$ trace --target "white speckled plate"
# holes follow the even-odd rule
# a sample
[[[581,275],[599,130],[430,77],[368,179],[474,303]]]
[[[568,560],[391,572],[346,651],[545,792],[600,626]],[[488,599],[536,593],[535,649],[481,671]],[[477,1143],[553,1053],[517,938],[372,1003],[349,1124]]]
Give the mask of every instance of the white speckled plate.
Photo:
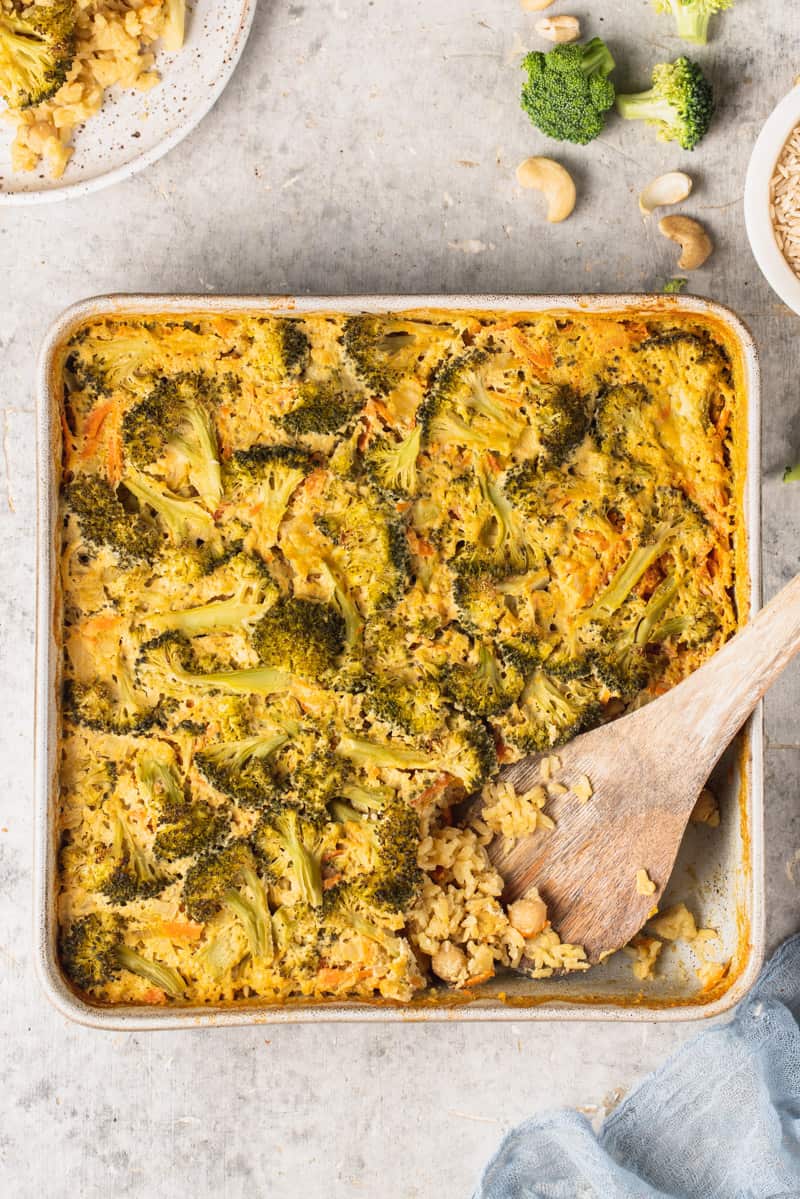
[[[9,162],[13,128],[0,121],[0,205],[45,203],[87,194],[127,178],[151,164],[177,144],[203,119],[224,89],[245,46],[253,18],[256,0],[190,0],[187,13],[186,43],[178,54],[157,53],[156,65],[162,81],[147,93],[113,88],[108,90],[102,110],[75,132],[73,154],[61,179],[51,179],[42,165],[33,172],[13,173]]]

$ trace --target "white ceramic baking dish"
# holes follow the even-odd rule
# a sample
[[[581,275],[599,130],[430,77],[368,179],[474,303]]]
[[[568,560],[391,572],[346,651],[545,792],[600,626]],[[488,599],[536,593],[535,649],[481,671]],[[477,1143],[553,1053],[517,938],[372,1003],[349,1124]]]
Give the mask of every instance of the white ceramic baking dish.
[[[656,980],[641,983],[633,976],[631,959],[622,952],[585,974],[535,981],[509,972],[482,986],[471,999],[436,989],[409,1007],[349,1002],[276,1006],[260,1004],[213,1008],[110,1006],[91,1005],[77,995],[63,977],[57,960],[55,900],[57,881],[56,817],[58,777],[61,613],[59,609],[57,500],[61,457],[58,389],[65,342],[82,321],[101,314],[171,314],[396,311],[424,308],[487,311],[646,314],[694,313],[708,317],[725,328],[735,344],[746,411],[737,436],[748,443],[740,458],[742,526],[737,530],[741,607],[753,610],[760,604],[760,537],[759,374],[756,348],[748,331],[730,310],[698,298],[637,295],[546,296],[483,296],[238,297],[117,295],[86,300],[68,309],[52,324],[39,357],[37,380],[38,432],[38,531],[35,774],[36,830],[35,855],[35,936],[38,971],[48,997],[63,1014],[90,1026],[131,1030],[300,1021],[562,1020],[671,1021],[716,1016],[739,1000],[755,979],[763,958],[764,904],[762,725],[759,710],[715,772],[713,786],[721,807],[721,827],[690,826],[663,903],[684,899],[702,925],[719,931],[718,959],[730,963],[726,975],[714,985],[703,987],[696,972],[697,961],[686,944],[664,947]]]

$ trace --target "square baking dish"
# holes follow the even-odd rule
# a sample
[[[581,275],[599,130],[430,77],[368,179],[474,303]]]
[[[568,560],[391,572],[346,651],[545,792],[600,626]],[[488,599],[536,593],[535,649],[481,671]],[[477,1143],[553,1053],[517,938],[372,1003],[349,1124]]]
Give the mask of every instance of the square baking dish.
[[[133,1030],[301,1021],[422,1021],[571,1020],[672,1021],[716,1016],[736,1003],[756,980],[764,955],[763,743],[761,710],[755,713],[715,771],[712,783],[723,816],[719,829],[689,825],[663,904],[685,900],[701,926],[716,929],[720,939],[719,960],[730,964],[722,977],[704,987],[696,972],[698,962],[687,945],[678,942],[663,948],[657,979],[643,983],[634,978],[631,960],[623,951],[586,973],[535,981],[513,973],[501,973],[472,997],[434,988],[407,1006],[357,1001],[270,1006],[260,1002],[217,1007],[154,1007],[93,1005],[77,995],[61,973],[56,950],[57,820],[59,751],[60,629],[57,505],[61,457],[59,381],[66,341],[83,321],[102,315],[282,314],[382,312],[424,309],[536,313],[550,311],[629,315],[695,314],[719,325],[734,348],[742,411],[734,434],[741,527],[735,532],[739,607],[753,612],[760,606],[760,421],[758,356],[751,335],[733,312],[700,298],[647,295],[525,296],[436,296],[274,297],[163,295],[113,295],[85,300],[69,308],[51,326],[41,351],[37,371],[37,458],[38,516],[35,744],[35,941],[38,972],[48,998],[65,1015],[88,1026]]]

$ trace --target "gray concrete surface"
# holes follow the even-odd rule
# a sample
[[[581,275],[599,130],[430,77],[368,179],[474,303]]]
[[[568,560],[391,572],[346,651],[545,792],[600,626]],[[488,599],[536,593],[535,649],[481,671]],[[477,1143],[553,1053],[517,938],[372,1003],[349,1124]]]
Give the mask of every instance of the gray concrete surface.
[[[534,196],[518,191],[512,170],[523,156],[555,150],[528,126],[517,105],[519,43],[533,44],[533,21],[513,0],[271,0],[261,0],[250,44],[225,96],[193,136],[145,175],[92,198],[42,209],[0,211],[0,762],[0,1193],[10,1199],[99,1199],[111,1194],[139,1199],[251,1199],[464,1198],[504,1129],[538,1109],[566,1103],[598,1115],[695,1030],[690,1026],[284,1027],[143,1036],[102,1034],[71,1025],[47,1006],[35,979],[30,954],[31,774],[34,542],[32,365],[41,336],[52,315],[77,298],[110,290],[261,292],[658,290],[673,272],[674,248],[638,216],[635,197],[643,182],[663,170],[684,166],[697,183],[687,210],[707,222],[719,247],[693,288],[735,307],[752,327],[764,354],[764,572],[769,595],[798,568],[800,486],[783,488],[779,471],[800,449],[797,336],[800,324],[763,283],[746,244],[741,203],[746,161],[759,126],[800,69],[800,33],[795,0],[740,0],[704,56],[719,89],[720,113],[714,132],[693,156],[656,143],[646,129],[612,123],[596,143],[560,154],[578,178],[581,202],[569,223],[548,229]],[[800,671],[792,670],[768,699],[768,939],[772,946],[797,927],[798,884],[789,869],[800,841],[796,792],[800,775]],[[618,56],[620,84],[645,86],[648,64],[680,52],[665,19],[654,16],[646,0],[564,1],[552,10],[583,15],[587,34],[606,35]]]

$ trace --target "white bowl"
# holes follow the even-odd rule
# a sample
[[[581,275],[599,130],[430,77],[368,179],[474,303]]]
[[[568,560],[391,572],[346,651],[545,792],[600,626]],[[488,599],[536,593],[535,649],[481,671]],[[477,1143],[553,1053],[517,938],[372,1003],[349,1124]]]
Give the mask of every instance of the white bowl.
[[[774,290],[791,309],[800,315],[800,280],[787,262],[777,244],[770,215],[770,182],[774,173],[776,163],[789,136],[796,125],[800,124],[800,86],[797,86],[779,103],[765,123],[753,149],[746,177],[744,202],[747,233],[753,253],[763,274]]]

